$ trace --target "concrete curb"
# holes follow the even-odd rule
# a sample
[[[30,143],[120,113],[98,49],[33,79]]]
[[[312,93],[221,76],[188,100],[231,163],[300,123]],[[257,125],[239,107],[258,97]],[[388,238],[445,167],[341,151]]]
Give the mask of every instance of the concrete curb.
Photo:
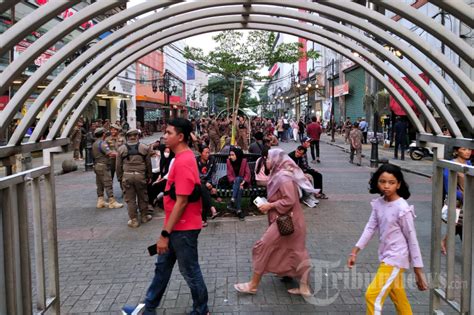
[[[396,165],[398,166],[404,171],[415,174],[421,176],[429,178],[433,177],[432,176],[432,175],[421,172],[411,169],[408,168],[404,166],[398,165],[394,163],[390,162],[390,160],[389,159],[389,164]],[[350,151],[345,147],[339,144],[328,141],[323,141],[327,144],[330,145],[335,146],[341,149],[346,153],[350,153]],[[362,157],[370,162],[370,157],[368,157],[364,154],[362,154]]]

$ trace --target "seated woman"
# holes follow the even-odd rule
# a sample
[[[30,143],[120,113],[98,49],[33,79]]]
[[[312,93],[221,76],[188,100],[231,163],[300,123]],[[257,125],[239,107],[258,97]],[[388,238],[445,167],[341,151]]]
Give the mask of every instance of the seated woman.
[[[268,155],[269,148],[265,146],[262,151],[261,156],[261,157],[257,159],[256,163],[255,172],[255,177],[257,185],[260,186],[266,187],[268,182],[268,180],[269,170],[267,169],[266,162]]]
[[[241,209],[241,203],[242,193],[244,186],[249,184],[251,180],[251,175],[249,167],[247,161],[243,156],[243,152],[240,148],[236,147],[231,147],[229,155],[229,158],[226,163],[227,165],[227,178],[229,183],[232,184],[232,197],[230,202],[228,206],[229,209],[235,211],[239,218],[239,219],[243,221],[245,217],[245,215]]]
[[[461,210],[455,229],[455,235],[459,235],[462,241],[463,227],[463,205],[464,195],[465,181],[465,177],[464,173],[459,172],[457,175],[456,200],[456,208],[460,208]],[[452,161],[465,165],[473,166],[470,161],[472,150],[468,148],[462,147],[454,147],[453,150],[454,159]],[[443,175],[443,195],[447,197],[447,194],[449,186],[449,170],[444,168]],[[441,250],[444,255],[448,254],[447,253],[447,235],[445,235],[441,243]]]
[[[211,194],[215,194],[216,190],[212,184],[212,176],[215,171],[216,165],[214,159],[210,155],[210,148],[202,144],[199,148],[200,157],[199,155],[196,159],[197,161],[198,170],[201,182],[202,194],[202,215],[203,227],[207,227],[207,218],[210,214],[212,220],[217,216],[217,212],[214,206],[211,206]]]
[[[159,166],[160,167],[159,174],[157,178],[152,185],[154,190],[153,193],[156,193],[157,197],[155,198],[154,203],[155,204],[162,199],[166,185],[168,177],[169,171],[173,164],[175,155],[169,148],[164,145],[160,145],[160,156],[161,154]]]

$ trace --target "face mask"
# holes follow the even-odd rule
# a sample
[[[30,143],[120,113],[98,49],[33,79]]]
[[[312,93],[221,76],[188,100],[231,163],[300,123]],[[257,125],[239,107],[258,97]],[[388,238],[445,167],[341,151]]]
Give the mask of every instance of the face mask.
[[[164,157],[167,158],[169,158],[170,154],[171,153],[164,153]]]

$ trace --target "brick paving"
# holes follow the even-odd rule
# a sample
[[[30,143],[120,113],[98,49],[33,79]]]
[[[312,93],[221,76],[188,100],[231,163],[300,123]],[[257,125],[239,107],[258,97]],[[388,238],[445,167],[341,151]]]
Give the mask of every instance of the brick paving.
[[[370,214],[369,201],[375,197],[367,192],[368,182],[372,169],[367,166],[367,160],[361,168],[348,163],[348,155],[339,147],[326,144],[328,138],[324,137],[321,146],[321,163],[314,166],[324,174],[324,191],[329,196],[329,200],[322,200],[317,208],[304,210],[308,230],[307,247],[315,264],[311,279],[311,286],[317,291],[311,304],[300,297],[291,296],[285,291],[297,283],[284,283],[275,275],[265,275],[256,296],[247,296],[235,293],[233,283],[248,280],[251,274],[251,248],[267,227],[266,216],[249,217],[244,223],[233,217],[218,218],[209,222],[209,226],[202,231],[199,240],[200,262],[209,293],[209,304],[212,314],[365,314],[364,295],[365,289],[378,265],[377,252],[378,241],[374,239],[358,258],[357,274],[351,274],[345,267],[345,261],[350,250],[360,235]],[[118,314],[125,304],[137,304],[142,300],[153,275],[154,258],[148,256],[146,248],[154,242],[163,224],[163,211],[158,211],[153,220],[137,229],[127,228],[127,209],[96,209],[95,181],[93,172],[77,171],[56,177],[61,298],[61,313],[66,314]],[[413,196],[409,201],[415,205],[417,216],[416,222],[419,241],[427,271],[429,267],[431,214],[431,183],[429,178],[407,172],[406,176]],[[157,314],[184,314],[190,311],[192,302],[189,289],[175,267],[170,284]],[[416,291],[412,286],[407,292],[415,314],[428,314],[429,293]],[[384,314],[394,314],[393,304],[387,300]],[[280,145],[288,152],[296,147],[295,142]],[[121,202],[121,195],[117,181],[114,190]],[[413,279],[411,270],[407,275],[409,279]],[[324,268],[329,264],[331,269]]]

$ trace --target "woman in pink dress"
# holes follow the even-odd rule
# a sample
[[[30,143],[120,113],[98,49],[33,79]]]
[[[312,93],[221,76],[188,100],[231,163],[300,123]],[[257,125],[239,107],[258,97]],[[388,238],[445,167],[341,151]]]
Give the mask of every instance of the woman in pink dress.
[[[253,272],[251,282],[235,284],[234,288],[241,293],[256,294],[262,276],[266,273],[273,273],[279,276],[287,276],[298,279],[300,283],[299,288],[287,290],[291,294],[307,296],[311,295],[308,279],[310,268],[310,260],[308,252],[305,246],[306,232],[306,226],[299,200],[299,188],[314,193],[313,187],[301,170],[288,156],[282,149],[270,149],[266,163],[270,171],[267,189],[269,202],[260,206],[259,211],[268,214],[269,226],[259,241],[256,242],[252,250]],[[276,223],[277,216],[291,213],[294,226],[294,231],[291,235],[281,236]]]

